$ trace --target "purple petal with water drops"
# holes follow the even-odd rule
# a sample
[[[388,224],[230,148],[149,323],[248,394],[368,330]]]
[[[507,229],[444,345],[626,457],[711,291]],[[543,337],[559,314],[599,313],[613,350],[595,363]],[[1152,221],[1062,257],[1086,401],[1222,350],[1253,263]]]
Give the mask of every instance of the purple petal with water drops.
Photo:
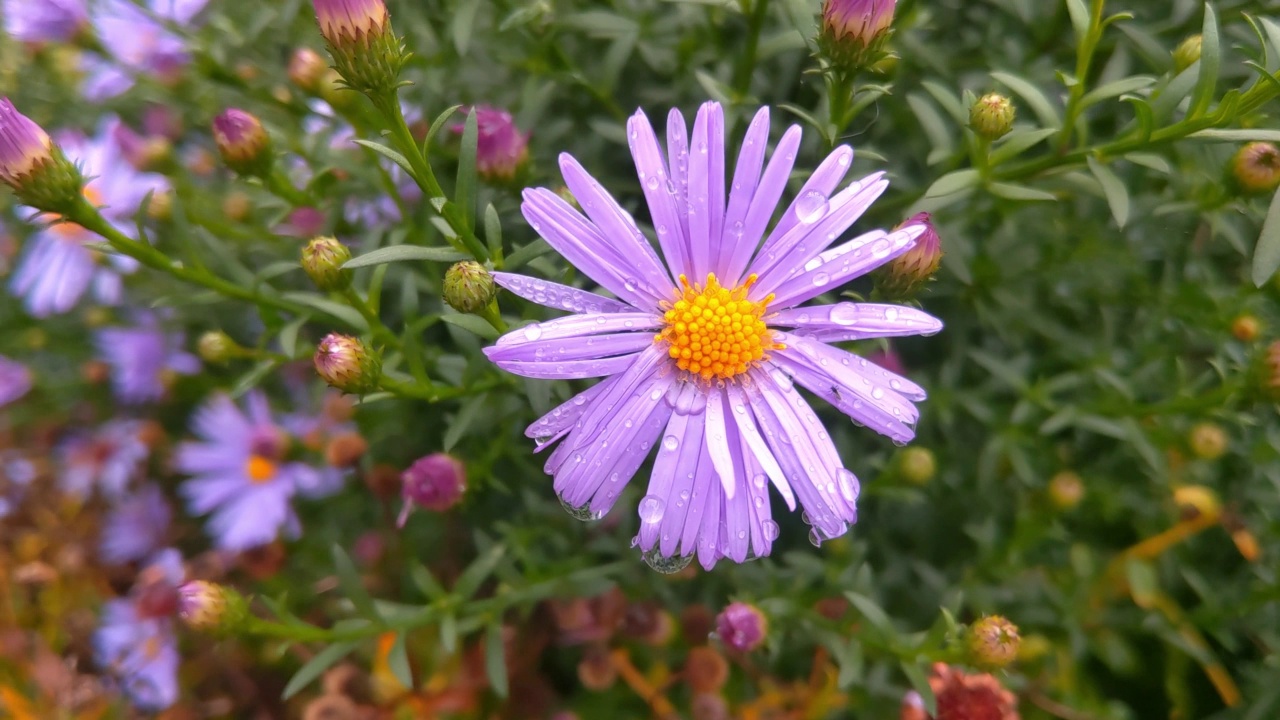
[[[751,496],[749,502],[751,545],[757,558],[770,555],[773,541],[779,535],[779,527],[772,519],[767,476],[735,424],[731,425],[730,434],[736,433],[744,468],[745,486]]]
[[[688,244],[690,237],[690,228],[688,215],[689,175],[689,138],[686,124],[683,115],[674,108],[669,111],[666,130],[667,136],[667,150],[668,172],[674,190],[672,197],[681,226],[682,235]],[[683,272],[691,270],[689,263],[691,255],[685,254],[686,268]],[[678,275],[676,268],[672,267],[673,275]],[[687,243],[686,250],[690,250]]]
[[[833,150],[814,171],[778,221],[761,248],[760,255],[765,256],[775,249],[776,244],[802,219],[816,215],[820,218],[827,212],[828,199],[848,171],[853,157],[853,151],[848,145],[842,145]],[[759,255],[753,265],[759,264]]]
[[[796,499],[787,477],[761,433],[752,405],[747,395],[737,383],[725,385],[729,408],[743,443],[753,460],[770,480],[783,498],[790,510],[795,511]],[[756,483],[757,477],[753,474],[751,482]]]
[[[717,273],[725,287],[733,287],[739,284],[742,274],[749,263],[759,237],[758,233],[753,236],[745,225],[750,207],[761,177],[768,140],[770,114],[768,107],[763,107],[757,112],[747,130],[736,163],[720,242],[714,264]]]
[[[736,493],[734,459],[726,429],[726,424],[723,393],[719,387],[712,385],[707,392],[706,419],[706,445],[714,467],[723,488],[726,497],[732,498]]]
[[[660,246],[672,275],[692,274],[692,268],[689,262],[689,243],[686,230],[687,218],[683,217],[684,211],[678,202],[674,182],[668,172],[666,162],[656,136],[643,110],[638,110],[628,121],[628,132],[629,144]]]
[[[724,556],[720,543],[722,531],[721,521],[724,513],[724,498],[721,486],[713,479],[708,482],[707,493],[699,523],[697,543],[697,557],[704,570],[711,571],[719,558]]]
[[[630,312],[635,309],[630,305],[592,292],[553,282],[505,272],[491,272],[495,283],[520,297],[543,306],[575,313],[605,313]]]
[[[707,102],[700,107],[695,120],[691,142],[689,166],[689,235],[691,262],[696,280],[700,282],[710,273],[717,269],[714,264],[724,219],[724,120],[722,108],[716,102]]]
[[[593,514],[603,515],[610,511],[622,491],[634,476],[650,453],[651,448],[658,440],[668,420],[673,413],[670,406],[664,402],[655,404],[649,414],[640,424],[637,432],[620,434],[616,442],[623,447],[621,453],[607,473],[602,473],[601,477],[606,479],[599,482],[592,496],[590,508]]]
[[[798,343],[804,353],[817,361],[823,368],[840,366],[842,372],[851,372],[863,382],[883,387],[913,401],[924,401],[927,397],[926,391],[914,382],[898,374],[884,368],[865,358],[825,343],[815,336],[810,334],[801,326],[789,335],[793,343]],[[839,306],[813,306],[795,309],[803,317],[803,311],[821,311],[827,309],[833,309]]]
[[[750,509],[753,501],[750,489],[751,476],[748,471],[736,425],[731,420],[725,424],[726,439],[728,446],[732,449],[731,460],[732,485],[736,488],[732,494],[726,493],[724,500],[721,550],[733,560],[740,563],[747,559],[753,537],[760,532],[753,528],[754,516]],[[727,398],[721,397],[722,406]]]
[[[645,285],[660,293],[665,292],[669,296],[674,287],[672,280],[651,246],[630,215],[621,208],[611,194],[569,154],[563,152],[560,156],[560,167],[567,185],[586,213],[599,230],[617,256],[633,274],[639,274],[636,284]]]
[[[771,307],[781,309],[798,305],[867,273],[908,251],[924,231],[924,227],[917,225],[887,233],[877,230],[862,235],[849,242],[828,250],[807,262],[802,269],[777,287]]]
[[[592,386],[553,409],[526,428],[525,436],[537,440],[539,449],[563,433],[569,431],[594,400],[614,379],[610,378]]]
[[[700,454],[698,466],[692,486],[692,492],[688,500],[688,509],[679,537],[681,555],[688,555],[696,551],[699,534],[708,501],[717,498],[720,489],[708,450],[704,441]]]
[[[664,449],[669,449],[674,441],[679,450],[672,476],[672,484],[666,500],[666,510],[662,520],[659,553],[665,557],[693,554],[694,548],[691,544],[683,547],[681,543],[695,487],[700,477],[711,472],[710,459],[705,455],[703,443],[705,416],[701,413],[688,415],[682,436],[673,435],[671,426],[662,442]]]
[[[636,361],[639,352],[615,357],[595,359],[576,360],[522,361],[494,361],[497,366],[511,373],[525,377],[544,379],[581,379],[614,375],[628,369]]]
[[[625,332],[563,338],[550,338],[534,341],[492,346],[484,349],[485,354],[492,362],[499,363],[515,361],[549,363],[573,360],[599,359],[637,352],[654,343],[653,333],[633,332]]]
[[[801,220],[763,256],[758,258],[751,270],[759,275],[759,281],[752,291],[759,298],[778,288],[785,281],[804,269],[807,263],[820,255],[853,224],[888,187],[888,182],[876,174],[852,184],[809,214],[802,215]],[[811,212],[806,208],[801,208],[801,212]]]
[[[529,225],[576,268],[624,301],[641,310],[656,310],[660,299],[665,299],[670,293],[663,294],[657,289],[641,286],[632,280],[634,270],[628,261],[620,257],[596,227],[559,196],[544,188],[525,189],[521,210]]]
[[[930,315],[914,308],[887,304],[842,302],[830,305],[796,307],[781,311],[767,319],[770,326],[790,326],[795,328],[795,334],[813,338],[823,342],[831,342],[891,337],[934,334],[942,329],[942,322]]]
[[[516,346],[541,341],[577,338],[593,335],[654,329],[661,325],[661,318],[653,314],[632,311],[624,313],[596,314],[580,314],[562,317],[539,323],[533,323],[507,333],[498,339],[494,347]]]
[[[639,548],[646,552],[654,547],[667,512],[675,512],[675,489],[684,487],[685,481],[691,479],[701,446],[695,442],[681,442],[685,438],[690,437],[694,430],[691,425],[701,426],[703,416],[673,412],[669,417],[659,445],[645,496],[641,500],[637,509],[641,521],[638,537]]]
[[[750,202],[744,223],[744,235],[739,245],[755,249],[760,241],[777,208],[778,203],[786,189],[803,133],[799,125],[792,125],[785,132],[771,155]],[[735,273],[740,279],[746,267],[750,265],[752,258],[735,258],[734,268],[741,268]]]

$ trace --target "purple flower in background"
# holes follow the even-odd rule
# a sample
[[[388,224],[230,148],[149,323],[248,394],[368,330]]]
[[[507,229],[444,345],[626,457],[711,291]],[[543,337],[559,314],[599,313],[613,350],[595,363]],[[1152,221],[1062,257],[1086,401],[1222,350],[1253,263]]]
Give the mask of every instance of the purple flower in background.
[[[196,357],[182,350],[184,336],[179,333],[167,333],[159,327],[154,317],[146,316],[137,326],[129,328],[121,327],[109,328],[98,331],[95,340],[99,354],[112,370],[112,385],[118,399],[126,403],[137,404],[159,400],[165,395],[167,376],[172,374],[189,375],[199,372],[202,366]]]
[[[132,273],[137,267],[136,261],[120,255],[103,256],[84,245],[102,241],[98,236],[73,223],[57,222],[37,230],[28,240],[10,283],[11,293],[24,299],[28,312],[39,318],[69,311],[91,287],[98,302],[109,305],[118,304],[122,293],[121,273]],[[58,143],[69,158],[80,163],[85,175],[92,178],[85,186],[84,195],[94,204],[100,207],[104,216],[126,234],[133,234],[132,220],[146,194],[167,188],[167,181],[162,175],[137,172],[124,158],[113,136],[119,120],[111,119],[95,139],[74,135],[61,136]],[[45,215],[40,218],[53,223],[55,216]]]
[[[131,495],[121,500],[107,515],[101,531],[100,554],[105,562],[117,564],[140,560],[161,547],[168,531],[172,511],[160,488],[154,484],[147,484]]]
[[[256,391],[246,397],[246,414],[225,395],[217,395],[203,405],[193,417],[192,430],[200,441],[183,443],[177,450],[175,464],[177,471],[194,476],[179,488],[193,514],[211,513],[209,531],[219,549],[239,551],[269,543],[282,533],[295,536],[299,530],[297,518],[290,505],[295,491],[325,485],[321,472],[305,464],[284,460],[291,439],[273,419],[264,394]]]
[[[185,580],[181,557],[177,550],[167,549],[159,552],[142,572],[130,597],[107,602],[104,606],[100,625],[93,638],[95,661],[118,680],[126,695],[139,710],[161,711],[177,702],[179,657],[173,623],[178,603],[177,587]]]
[[[725,645],[739,652],[750,652],[761,646],[766,639],[768,627],[767,618],[758,608],[747,603],[735,602],[727,606],[716,618],[716,633]]]
[[[356,424],[351,421],[352,405],[340,392],[325,388],[319,412],[297,412],[284,415],[280,424],[308,450],[315,453],[323,453],[332,438],[357,432]],[[316,470],[314,476],[302,474],[298,477],[297,490],[300,496],[311,499],[326,497],[335,493],[341,489],[350,473],[349,469],[326,465]],[[301,406],[307,404],[307,399],[303,397],[298,399]]]
[[[5,30],[10,36],[25,42],[60,42],[70,40],[88,24],[88,14],[84,0],[4,0],[2,7]]]
[[[481,105],[467,110],[476,112],[477,126],[477,170],[480,176],[491,181],[512,180],[518,169],[528,158],[528,134],[519,131],[511,114],[501,109]],[[466,124],[456,124],[450,127],[452,132],[462,135]]]
[[[802,133],[797,125],[787,130],[766,165],[769,111],[763,107],[750,124],[730,183],[726,183],[725,124],[719,104],[701,106],[690,136],[678,110],[669,115],[665,156],[643,111],[629,120],[629,142],[666,266],[629,215],[569,154],[560,155],[563,179],[588,214],[586,218],[548,188],[526,189],[522,209],[527,221],[568,261],[619,299],[517,275],[494,272],[495,281],[521,297],[574,315],[515,329],[485,351],[501,368],[526,377],[553,379],[606,378],[533,423],[525,432],[542,447],[563,439],[545,465],[563,502],[577,517],[599,517],[609,510],[655,445],[659,449],[646,494],[639,503],[640,531],[636,541],[653,567],[671,571],[697,557],[707,569],[724,556],[737,562],[769,553],[779,528],[770,518],[769,481],[791,510],[801,505],[814,542],[840,536],[855,520],[859,481],[844,467],[830,436],[795,384],[806,388],[860,423],[903,444],[912,438],[923,388],[828,343],[938,332],[941,322],[913,308],[854,302],[801,306],[906,252],[925,228],[914,224],[892,232],[873,229],[841,244],[834,244],[888,186],[879,172],[837,190],[854,156],[849,146],[838,147],[815,170],[770,233],[765,232],[790,176]]]
[[[85,54],[82,64],[87,76],[84,91],[87,100],[98,101],[116,96],[132,87],[135,75],[142,74],[170,77],[187,64],[189,58],[183,39],[171,32],[158,18],[182,26],[190,25],[196,15],[207,4],[207,0],[146,0],[144,4],[149,14],[131,0],[98,0],[90,10],[90,21],[109,58]]]
[[[136,420],[113,420],[90,433],[77,436],[63,443],[57,451],[60,469],[60,484],[65,492],[82,497],[89,495],[96,487],[108,497],[115,498],[121,497],[150,454],[150,449],[143,438],[144,423]]]
[[[32,460],[16,450],[0,450],[0,519],[7,517],[24,499],[29,488],[40,472]]]
[[[0,408],[22,398],[32,388],[32,375],[27,366],[0,355]]]

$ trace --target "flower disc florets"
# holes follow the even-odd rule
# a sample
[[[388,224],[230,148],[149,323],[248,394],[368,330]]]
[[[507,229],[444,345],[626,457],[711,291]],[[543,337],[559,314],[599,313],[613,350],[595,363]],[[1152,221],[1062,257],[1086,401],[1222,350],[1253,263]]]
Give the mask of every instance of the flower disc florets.
[[[741,286],[730,289],[720,285],[715,274],[710,273],[704,286],[692,285],[684,275],[679,276],[682,290],[678,290],[678,298],[663,315],[664,328],[654,339],[668,344],[668,353],[680,369],[708,380],[715,378],[727,380],[747,371],[770,350],[784,348],[774,341],[764,319],[772,294],[759,301],[748,300],[747,293],[757,276],[751,274]]]

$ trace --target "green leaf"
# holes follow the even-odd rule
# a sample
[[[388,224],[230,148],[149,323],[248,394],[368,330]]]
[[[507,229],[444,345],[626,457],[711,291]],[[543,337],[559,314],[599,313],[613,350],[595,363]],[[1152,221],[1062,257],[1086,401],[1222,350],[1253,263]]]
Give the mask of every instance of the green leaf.
[[[492,203],[486,205],[484,216],[484,226],[486,239],[491,255],[496,257],[502,252],[502,240],[501,223],[498,213]]]
[[[298,334],[302,326],[310,319],[310,315],[304,315],[285,325],[279,334],[278,339],[283,353],[288,357],[292,358],[296,356],[297,352],[297,340]]]
[[[872,627],[888,635],[894,634],[894,628],[888,615],[871,599],[858,593],[850,591],[844,593],[846,597],[855,608],[867,621]]]
[[[937,101],[944,111],[951,115],[957,124],[961,126],[967,125],[969,121],[969,110],[964,104],[952,91],[933,81],[926,80],[921,82],[921,86]]]
[[[1260,287],[1270,280],[1280,266],[1280,188],[1273,197],[1255,250],[1252,266],[1252,279],[1256,286]]]
[[[1130,594],[1137,605],[1144,608],[1150,608],[1160,593],[1157,574],[1151,563],[1135,558],[1129,560],[1126,564],[1126,576],[1129,586]]]
[[[314,656],[295,673],[286,685],[282,694],[282,699],[287,700],[299,692],[328,669],[351,652],[357,645],[357,641],[340,641],[329,645]]]
[[[468,229],[474,229],[476,216],[477,176],[476,159],[478,136],[478,121],[476,112],[470,112],[467,116],[462,137],[454,198],[454,202],[460,210],[464,221]]]
[[[1211,4],[1206,2],[1204,8],[1204,18],[1202,30],[1202,41],[1198,75],[1187,116],[1189,118],[1197,117],[1207,110],[1215,92],[1220,70],[1221,52],[1217,18]]]
[[[1056,201],[1058,197],[1048,192],[1025,186],[1006,183],[991,183],[988,188],[993,195],[1007,199],[1021,201]]]
[[[1056,134],[1059,130],[1052,128],[1042,128],[1031,130],[1018,130],[1006,135],[992,151],[989,159],[992,165],[998,165],[1014,158],[1026,150],[1046,139]]]
[[[507,671],[505,659],[505,645],[503,635],[503,627],[500,619],[495,619],[487,626],[485,641],[485,662],[486,672],[492,690],[499,697],[505,698],[509,692]]]
[[[447,108],[438,115],[432,123],[422,143],[422,149],[425,157],[426,151],[444,126],[463,105],[454,105]]]
[[[1024,99],[1036,115],[1041,125],[1048,127],[1058,128],[1062,126],[1062,121],[1053,105],[1035,85],[1013,74],[998,71],[990,73],[993,78]]]
[[[1163,122],[1170,116],[1173,111],[1191,92],[1197,83],[1198,62],[1185,69],[1162,87],[1154,91],[1149,101],[1153,115],[1156,121]]]
[[[355,138],[355,143],[368,148],[393,161],[403,169],[412,177],[417,176],[409,162],[402,154],[380,143],[360,138]]]
[[[427,567],[419,562],[415,562],[409,566],[410,579],[419,590],[430,600],[436,600],[448,594]]]
[[[396,637],[388,657],[388,665],[393,675],[404,687],[412,689],[415,685],[407,652],[407,632],[399,632]]]
[[[1280,130],[1261,128],[1252,128],[1248,129],[1206,129],[1189,134],[1188,139],[1199,140],[1209,142],[1220,142],[1235,143],[1257,141],[1280,142]]]
[[[1124,227],[1128,220],[1130,209],[1130,200],[1128,192],[1124,184],[1114,173],[1111,169],[1090,155],[1086,160],[1091,171],[1101,186],[1114,218],[1120,228]]]
[[[953,150],[953,143],[951,127],[922,93],[912,93],[907,96],[907,101],[930,141],[931,149],[931,156],[935,153],[943,157],[950,155]]]
[[[1097,88],[1085,94],[1081,99],[1079,105],[1082,110],[1104,100],[1130,93],[1148,87],[1156,82],[1156,78],[1149,76],[1132,76],[1111,82]]]
[[[470,42],[477,12],[481,4],[481,0],[464,0],[453,8],[452,19],[450,24],[452,37],[456,51],[460,57],[466,56]]]
[[[1082,42],[1088,33],[1090,25],[1090,16],[1089,11],[1083,0],[1067,0],[1067,7],[1069,12],[1070,18],[1077,41]]]
[[[479,317],[474,315],[452,314],[445,314],[441,316],[441,320],[450,324],[464,329],[485,339],[496,340],[500,334],[486,321]]]
[[[299,292],[283,293],[283,298],[290,301],[308,306],[340,320],[350,327],[362,331],[368,330],[368,325],[359,312],[348,306],[327,299],[313,293]]]
[[[453,590],[454,594],[462,598],[469,598],[478,591],[483,582],[491,575],[505,555],[506,547],[501,544],[496,544],[478,556],[462,573],[454,585]]]
[[[331,548],[332,559],[339,584],[345,595],[353,604],[360,615],[367,618],[377,618],[378,615],[372,599],[365,588],[351,559],[340,545],[334,544]]]
[[[394,262],[409,261],[454,262],[466,259],[470,257],[449,247],[425,247],[413,245],[395,245],[374,250],[349,260],[344,264],[344,268],[352,269]]]
[[[937,701],[927,677],[919,662],[904,659],[900,661],[900,666],[912,687],[920,696],[924,704],[924,709],[929,716],[933,716],[937,711],[936,707]]]
[[[459,441],[471,427],[479,416],[485,405],[486,396],[482,394],[469,399],[464,403],[449,425],[442,441],[443,449],[447,452],[453,449]]]
[[[1126,102],[1130,102],[1133,106],[1139,127],[1141,141],[1145,143],[1149,140],[1154,128],[1154,115],[1151,104],[1145,99],[1138,97],[1132,96],[1123,98]]]
[[[277,361],[273,359],[265,359],[258,362],[254,367],[239,378],[230,389],[229,393],[234,398],[238,398],[256,386],[272,372],[277,368]]]
[[[937,179],[926,191],[924,197],[928,198],[954,194],[974,187],[980,181],[980,176],[977,170],[969,168],[950,172]]]
[[[1162,173],[1169,174],[1173,172],[1173,168],[1165,158],[1155,153],[1133,152],[1124,155],[1125,159],[1138,165],[1152,169]]]
[[[539,238],[515,251],[505,260],[504,269],[509,270],[514,270],[526,264],[530,261],[547,253],[552,251],[553,248],[543,239]]]

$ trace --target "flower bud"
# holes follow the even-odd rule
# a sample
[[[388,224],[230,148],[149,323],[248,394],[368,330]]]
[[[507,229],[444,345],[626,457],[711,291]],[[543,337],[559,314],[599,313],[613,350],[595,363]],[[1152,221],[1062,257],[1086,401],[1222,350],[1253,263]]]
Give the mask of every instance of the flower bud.
[[[1191,520],[1202,517],[1216,520],[1222,513],[1221,502],[1213,490],[1201,485],[1186,485],[1175,488],[1173,498],[1183,520]]]
[[[703,604],[693,604],[685,607],[681,612],[680,623],[683,638],[688,645],[701,645],[706,643],[709,635],[714,626],[715,619],[710,609]]]
[[[364,394],[376,390],[381,376],[381,358],[378,353],[369,349],[357,338],[336,333],[330,333],[321,340],[313,357],[313,362],[319,376],[332,387],[349,394]]]
[[[476,313],[486,307],[496,294],[497,290],[491,274],[482,264],[472,261],[465,261],[454,264],[445,274],[443,296],[446,303],[461,313]]]
[[[396,87],[400,70],[408,56],[393,31],[384,0],[314,0],[317,22],[333,58],[335,68],[350,87],[374,97],[393,92]]]
[[[212,125],[214,141],[225,164],[240,175],[263,177],[269,173],[274,159],[272,154],[270,138],[259,120],[253,115],[240,109],[230,108],[215,118]]]
[[[333,237],[316,237],[303,249],[301,262],[303,269],[321,291],[342,291],[351,285],[352,271],[342,267],[352,256],[347,247]]]
[[[40,126],[19,112],[7,98],[0,98],[0,180],[11,187],[22,202],[41,210],[64,214],[82,201],[83,178],[76,166],[67,159]]]
[[[1065,470],[1054,475],[1049,482],[1049,497],[1054,506],[1062,510],[1069,510],[1077,506],[1081,501],[1085,493],[1085,489],[1080,476],[1073,472]]]
[[[324,453],[326,463],[332,467],[341,468],[347,468],[355,465],[364,455],[368,449],[368,442],[358,432],[346,432],[332,437],[327,443]]]
[[[993,670],[1005,667],[1017,657],[1020,640],[1018,627],[1000,615],[985,616],[970,626],[967,646],[969,659],[972,664],[986,670]]]
[[[1269,344],[1254,363],[1255,386],[1265,400],[1273,402],[1280,402],[1280,339]]]
[[[1010,99],[997,93],[989,93],[978,99],[970,109],[970,127],[981,137],[992,142],[1008,133],[1012,128],[1016,114],[1016,110]]]
[[[459,502],[466,488],[465,467],[460,461],[445,453],[436,453],[416,460],[401,476],[401,493],[404,500],[404,506],[398,519],[398,525],[403,527],[410,511],[415,507],[441,512],[448,510]]]
[[[876,276],[876,288],[883,297],[890,299],[903,299],[911,296],[924,284],[932,279],[939,266],[943,254],[938,233],[932,223],[930,213],[921,212],[904,221],[898,228],[914,225],[923,225],[926,229],[917,239],[911,249],[894,259],[880,270]]]
[[[309,94],[315,95],[319,94],[321,84],[329,70],[328,64],[320,54],[309,48],[304,47],[295,51],[290,59],[287,71],[290,81],[301,90]]]
[[[173,199],[171,190],[161,189],[152,193],[146,207],[147,216],[154,220],[162,222],[172,219]]]
[[[913,485],[922,486],[928,483],[936,475],[936,460],[933,452],[927,448],[919,447],[910,447],[902,450],[899,455],[898,466],[902,478]]]
[[[768,626],[767,617],[756,607],[747,603],[735,602],[725,608],[716,618],[716,632],[722,642],[728,647],[743,653],[753,651],[762,645],[767,634]]]
[[[1178,46],[1172,53],[1175,74],[1181,73],[1200,59],[1202,48],[1202,37],[1199,33],[1188,37],[1182,42]]]
[[[1242,314],[1233,320],[1231,326],[1231,332],[1234,337],[1242,342],[1250,343],[1256,340],[1260,334],[1261,328],[1261,324],[1257,317],[1250,314]]]
[[[389,499],[401,491],[402,484],[400,471],[391,465],[379,463],[373,466],[364,476],[365,485],[377,498]]]
[[[204,631],[229,630],[242,621],[247,613],[246,603],[242,596],[233,589],[203,580],[195,580],[183,584],[178,590],[178,614],[185,624],[193,629]]]
[[[217,364],[223,364],[232,359],[243,356],[247,351],[221,330],[207,332],[201,335],[197,343],[197,352],[201,359],[208,363]]]
[[[890,33],[897,0],[825,0],[822,11],[819,43],[826,56],[835,64],[851,70],[874,64],[882,55],[881,48]]]
[[[719,691],[728,680],[729,670],[727,661],[719,652],[709,646],[697,646],[689,650],[683,670],[684,679],[695,692],[703,692],[710,693]]]
[[[1241,189],[1247,193],[1265,194],[1274,191],[1280,184],[1280,151],[1274,144],[1267,142],[1250,142],[1242,147],[1235,155],[1232,162],[1232,172]]]
[[[1225,431],[1219,426],[1213,423],[1201,422],[1192,427],[1187,437],[1187,441],[1191,451],[1196,457],[1205,460],[1215,460],[1221,457],[1226,453],[1228,446],[1228,438]]]
[[[468,111],[476,113],[478,133],[477,137],[476,160],[477,172],[480,177],[491,182],[509,182],[515,179],[517,172],[528,159],[528,135],[519,131],[510,113],[496,108],[485,106],[476,106]],[[461,135],[465,129],[465,123],[451,125],[451,132]]]
[[[616,681],[618,675],[617,668],[613,663],[607,647],[600,645],[591,645],[586,648],[584,655],[577,668],[578,677],[583,686],[589,690],[596,691],[608,690]]]
[[[670,614],[655,603],[649,602],[638,602],[629,605],[624,617],[622,629],[625,635],[645,644],[656,647],[666,646],[675,636],[675,623]]]

